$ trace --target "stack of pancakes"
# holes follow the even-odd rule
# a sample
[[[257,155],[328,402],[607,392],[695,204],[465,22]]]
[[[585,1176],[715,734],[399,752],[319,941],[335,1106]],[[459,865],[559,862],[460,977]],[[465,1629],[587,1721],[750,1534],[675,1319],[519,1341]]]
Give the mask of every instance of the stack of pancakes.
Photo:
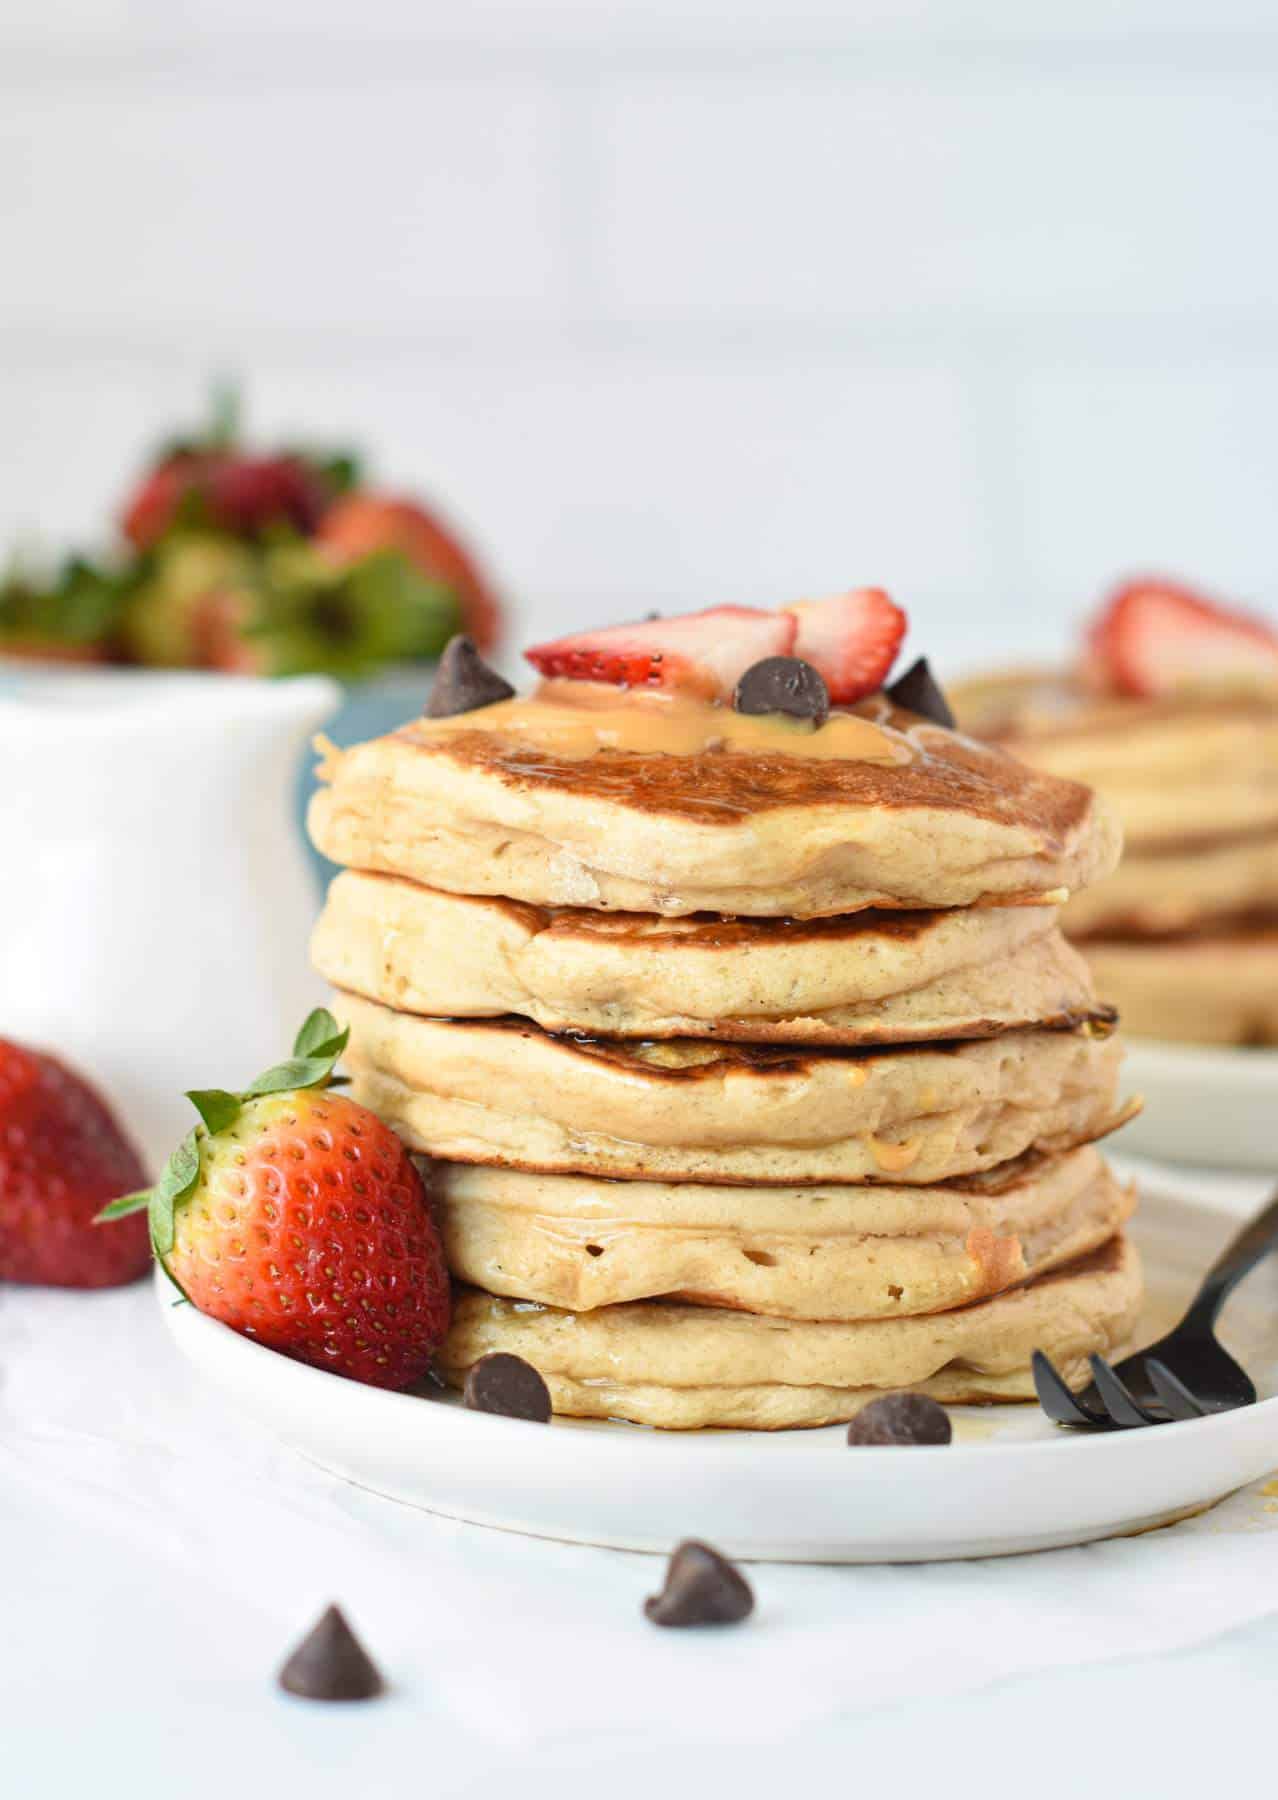
[[[408,727],[327,759],[310,821],[317,846],[341,864],[312,947],[349,1030],[353,1091],[424,1157],[459,1295],[443,1368],[455,1384],[481,1355],[512,1351],[540,1369],[557,1411],[671,1427],[816,1425],[849,1418],[876,1392],[909,1387],[947,1401],[1030,1398],[1030,1354],[1041,1346],[1081,1385],[1089,1352],[1116,1352],[1131,1334],[1140,1300],[1140,1267],[1121,1230],[1133,1204],[1093,1144],[1118,1121],[1119,1046],[1084,964],[1059,933],[1057,904],[1117,862],[1118,827],[1086,788],[1036,772],[876,696],[816,727],[755,718],[747,735],[730,709],[702,706],[673,730],[663,696],[625,695],[572,730],[573,683]]]
[[[1072,677],[1030,672],[972,681],[955,693],[963,724],[1046,772],[1089,783],[1106,795],[1123,823],[1126,848],[1118,874],[1070,902],[1065,928],[1085,949],[1102,994],[1119,1007],[1126,1028],[1139,1036],[1216,1044],[1278,1044],[1278,697],[1264,692],[1140,699],[1099,696]]]

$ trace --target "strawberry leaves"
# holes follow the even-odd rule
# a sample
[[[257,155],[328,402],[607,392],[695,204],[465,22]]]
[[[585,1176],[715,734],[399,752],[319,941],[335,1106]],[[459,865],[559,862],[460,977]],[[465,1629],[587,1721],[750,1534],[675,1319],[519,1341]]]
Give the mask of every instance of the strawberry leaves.
[[[152,1244],[158,1259],[163,1259],[174,1247],[174,1212],[178,1201],[186,1198],[196,1185],[200,1172],[200,1154],[197,1130],[193,1129],[172,1154],[150,1198],[149,1216]]]
[[[201,1140],[206,1137],[215,1137],[233,1128],[246,1102],[257,1098],[327,1085],[333,1081],[333,1069],[347,1045],[349,1034],[325,1008],[313,1010],[298,1032],[291,1057],[260,1075],[240,1094],[221,1089],[189,1090],[187,1096],[200,1116],[201,1126],[194,1127],[173,1152],[154,1187],[125,1195],[107,1205],[94,1221],[102,1224],[147,1208],[152,1244],[157,1260],[163,1262],[174,1246],[175,1208],[195,1190],[201,1174]]]
[[[328,1083],[335,1065],[345,1048],[349,1037],[349,1029],[340,1029],[334,1016],[325,1009],[316,1009],[305,1021],[296,1038],[292,1057],[262,1074],[247,1088],[241,1098],[246,1099],[319,1086]]]
[[[349,1028],[341,1029],[332,1014],[324,1008],[317,1008],[308,1017],[297,1034],[293,1049],[294,1057],[329,1057],[334,1063],[345,1048],[349,1038]]]
[[[327,1084],[332,1080],[332,1072],[348,1041],[349,1029],[341,1029],[331,1013],[321,1007],[310,1014],[297,1034],[292,1057],[262,1073],[239,1094],[220,1089],[190,1090],[186,1096],[196,1108],[209,1135],[214,1136],[233,1127],[246,1101],[275,1094],[301,1090]]]
[[[194,1105],[210,1135],[216,1135],[233,1125],[241,1109],[240,1097],[224,1090],[189,1090],[186,1096]]]
[[[124,1196],[112,1202],[97,1215],[96,1223],[109,1222],[144,1208],[148,1209],[152,1247],[158,1260],[162,1260],[172,1249],[174,1240],[174,1213],[177,1203],[188,1196],[195,1186],[200,1172],[199,1131],[194,1127],[169,1158],[159,1180],[153,1188]]]

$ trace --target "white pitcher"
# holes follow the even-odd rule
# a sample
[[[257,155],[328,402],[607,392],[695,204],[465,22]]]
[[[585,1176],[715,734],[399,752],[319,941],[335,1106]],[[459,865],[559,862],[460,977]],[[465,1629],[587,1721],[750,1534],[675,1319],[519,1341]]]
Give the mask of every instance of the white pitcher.
[[[155,1171],[192,1120],[183,1089],[208,1086],[238,1087],[289,1050],[296,1026],[323,993],[306,960],[317,895],[293,816],[299,760],[309,736],[338,704],[338,689],[322,677],[271,682],[235,677],[104,670],[0,674],[0,1034],[62,1054],[105,1090]]]

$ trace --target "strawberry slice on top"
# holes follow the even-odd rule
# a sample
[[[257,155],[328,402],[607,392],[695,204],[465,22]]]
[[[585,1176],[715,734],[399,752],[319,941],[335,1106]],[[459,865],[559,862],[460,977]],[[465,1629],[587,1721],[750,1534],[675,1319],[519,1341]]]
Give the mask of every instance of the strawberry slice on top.
[[[1132,581],[1118,590],[1088,633],[1089,660],[1094,671],[1108,687],[1132,697],[1155,698],[1186,692],[1241,691],[1278,685],[1278,632],[1264,620],[1220,605],[1184,586],[1159,579]]]
[[[848,704],[881,689],[895,659],[907,626],[906,614],[881,589],[862,588],[821,600],[799,602],[786,610],[798,621],[793,654],[815,667],[824,679],[833,704]]]
[[[630,687],[681,691],[709,700],[729,700],[740,677],[758,662],[774,656],[793,656],[807,662],[823,676],[833,704],[848,704],[880,689],[888,675],[906,628],[906,615],[879,589],[859,589],[824,600],[801,602],[774,612],[734,606],[577,634],[529,649],[525,656],[544,676]]]
[[[775,613],[729,605],[681,617],[661,618],[576,634],[526,650],[526,658],[544,677],[580,680],[627,687],[681,691],[706,699],[727,699],[744,671],[769,656],[790,654],[795,641],[797,622],[789,613]]]

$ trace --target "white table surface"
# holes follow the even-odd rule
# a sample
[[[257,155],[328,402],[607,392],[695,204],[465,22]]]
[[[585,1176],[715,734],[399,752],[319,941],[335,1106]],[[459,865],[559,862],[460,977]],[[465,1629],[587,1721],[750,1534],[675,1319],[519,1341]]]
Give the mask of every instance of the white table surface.
[[[0,1793],[8,1800],[127,1795],[143,1800],[479,1795],[670,1794],[793,1795],[806,1786],[844,1793],[1189,1796],[1236,1770],[1267,1786],[1278,1670],[1278,1485],[1256,1484],[1204,1517],[1141,1538],[1014,1559],[912,1568],[754,1567],[758,1611],[743,1628],[715,1633],[659,1632],[639,1612],[662,1572],[655,1558],[542,1543],[437,1519],[330,1478],[227,1409],[177,1357],[146,1285],[100,1296],[0,1289]],[[329,1599],[342,1603],[393,1686],[385,1702],[349,1708],[307,1706],[274,1689],[274,1668]],[[1261,1181],[1191,1176],[1192,1185],[1241,1210],[1260,1201]]]

